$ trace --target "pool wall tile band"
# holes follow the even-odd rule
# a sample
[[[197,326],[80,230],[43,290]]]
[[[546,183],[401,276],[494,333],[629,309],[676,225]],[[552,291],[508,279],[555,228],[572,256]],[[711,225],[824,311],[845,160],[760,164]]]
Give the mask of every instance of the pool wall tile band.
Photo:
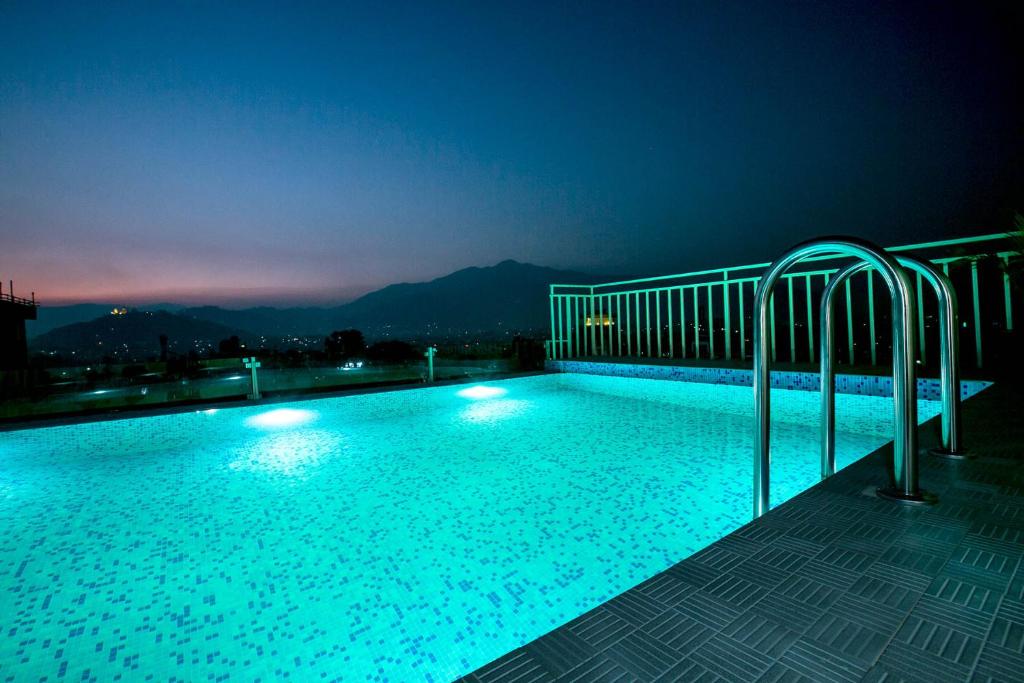
[[[546,369],[553,372],[591,374],[600,375],[740,386],[752,386],[752,370],[746,369],[676,366],[560,360],[548,360],[545,365]],[[839,374],[836,378],[836,393],[888,397],[892,395],[892,377]],[[818,373],[787,371],[771,371],[772,387],[802,391],[818,391],[820,386]],[[919,377],[918,382],[918,398],[922,400],[940,400],[939,380]],[[961,398],[967,399],[991,385],[988,381],[970,380],[961,382]]]

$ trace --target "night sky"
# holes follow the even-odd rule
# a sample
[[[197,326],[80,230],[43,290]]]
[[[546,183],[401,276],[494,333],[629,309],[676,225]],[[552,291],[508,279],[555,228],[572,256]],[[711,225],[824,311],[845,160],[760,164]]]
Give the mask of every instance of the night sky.
[[[680,3],[671,5],[522,3],[316,5],[128,4],[1,2],[0,7],[0,277],[50,303],[81,300],[315,304],[340,301],[390,282],[426,280],[466,266],[492,264],[506,258],[601,273],[644,275],[768,260],[794,241],[821,234],[852,233],[887,244],[1008,230],[1022,202],[1022,17],[1019,3]]]

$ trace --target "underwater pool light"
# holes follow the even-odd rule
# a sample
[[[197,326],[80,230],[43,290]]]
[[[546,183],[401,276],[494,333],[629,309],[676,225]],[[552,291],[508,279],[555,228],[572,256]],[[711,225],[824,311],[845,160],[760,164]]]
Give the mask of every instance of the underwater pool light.
[[[456,392],[458,396],[477,400],[480,399],[493,398],[507,394],[507,389],[482,385],[476,385]]]
[[[268,429],[296,426],[313,421],[318,416],[314,411],[297,409],[279,408],[250,417],[245,422],[246,426]]]

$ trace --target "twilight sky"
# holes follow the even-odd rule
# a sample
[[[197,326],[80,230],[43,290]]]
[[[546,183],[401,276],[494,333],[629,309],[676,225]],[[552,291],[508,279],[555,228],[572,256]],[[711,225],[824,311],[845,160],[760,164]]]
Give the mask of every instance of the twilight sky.
[[[1010,229],[1013,210],[1024,211],[1022,192],[1022,3],[871,3],[859,2],[553,3],[265,3],[0,3],[0,277],[50,303],[88,300],[241,303],[334,303],[391,282],[422,280],[507,258],[596,272],[643,275],[769,260],[795,241],[820,234],[849,233],[891,244]]]

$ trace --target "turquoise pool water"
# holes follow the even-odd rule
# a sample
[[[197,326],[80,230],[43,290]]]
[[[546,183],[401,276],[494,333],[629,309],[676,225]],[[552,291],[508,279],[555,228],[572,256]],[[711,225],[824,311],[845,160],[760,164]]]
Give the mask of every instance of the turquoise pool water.
[[[7,680],[179,680],[255,680],[447,681],[464,674],[616,595],[748,521],[751,507],[752,398],[750,388],[583,375],[545,375],[470,386],[450,386],[1,433],[0,445],[0,678]],[[776,389],[772,500],[776,504],[816,482],[817,465],[817,394]],[[881,397],[838,396],[838,460],[842,467],[891,439],[890,401]],[[920,401],[921,421],[938,413],[937,402]]]

